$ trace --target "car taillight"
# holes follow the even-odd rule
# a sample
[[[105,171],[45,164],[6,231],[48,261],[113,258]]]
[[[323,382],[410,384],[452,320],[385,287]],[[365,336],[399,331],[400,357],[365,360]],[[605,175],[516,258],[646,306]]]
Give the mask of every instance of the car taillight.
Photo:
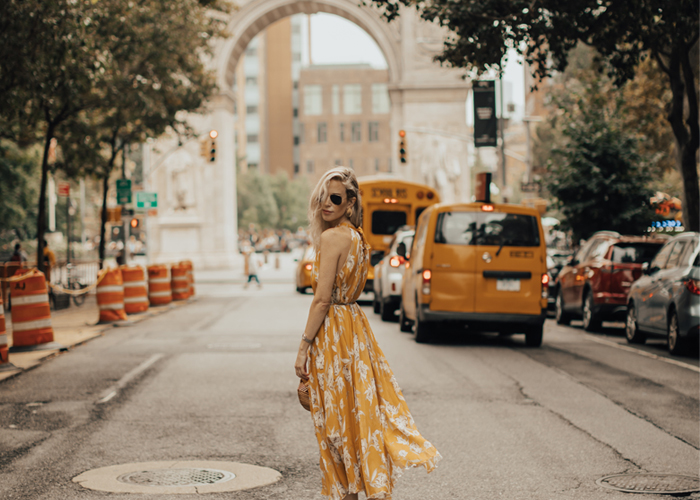
[[[427,269],[423,271],[422,276],[422,293],[425,295],[429,295],[431,292],[431,280],[432,274],[430,270]]]
[[[547,273],[543,273],[541,277],[541,282],[542,286],[541,291],[541,297],[544,298],[548,298],[548,286],[550,281],[550,277]]]
[[[696,295],[700,295],[700,280],[694,279],[686,279],[685,284],[688,289],[691,293]]]
[[[311,263],[307,263],[305,266],[305,269],[309,271],[311,271],[313,266]]]
[[[394,256],[390,259],[389,263],[391,267],[397,268],[405,262],[404,258],[400,256]]]

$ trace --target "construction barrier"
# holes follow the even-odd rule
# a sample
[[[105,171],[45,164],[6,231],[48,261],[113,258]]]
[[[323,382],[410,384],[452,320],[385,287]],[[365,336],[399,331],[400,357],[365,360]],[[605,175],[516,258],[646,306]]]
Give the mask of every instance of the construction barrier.
[[[143,312],[147,310],[149,306],[148,289],[144,268],[140,266],[125,266],[120,266],[124,289],[124,307],[127,314],[134,314]]]
[[[162,265],[152,265],[147,268],[149,284],[149,301],[151,305],[166,305],[172,302],[171,280],[169,267]]]
[[[27,267],[26,263],[11,261],[3,263],[0,267],[0,284],[2,299],[8,312],[11,308],[9,302],[9,297],[11,289],[11,284],[8,279],[14,276],[18,270]]]
[[[188,260],[189,261],[183,261],[182,264],[184,264],[187,268],[187,273],[189,285],[189,294],[192,298],[195,294],[194,280],[193,271],[193,264],[192,262]]]
[[[17,280],[11,282],[11,288],[13,343],[13,351],[17,348],[30,347],[53,343],[54,337],[51,319],[48,290],[44,274],[35,269],[27,270],[20,269],[16,273]]]
[[[189,298],[190,294],[189,292],[190,286],[187,267],[183,262],[175,264],[171,267],[171,271],[172,275],[171,279],[172,295],[173,300],[185,300]]]
[[[5,319],[2,297],[0,295],[0,371],[2,371],[15,368],[9,361],[8,336],[7,338]]]
[[[98,276],[97,293],[97,300],[99,311],[99,323],[106,323],[127,320],[127,315],[125,310],[124,297],[124,289],[121,271],[120,269],[103,269]]]

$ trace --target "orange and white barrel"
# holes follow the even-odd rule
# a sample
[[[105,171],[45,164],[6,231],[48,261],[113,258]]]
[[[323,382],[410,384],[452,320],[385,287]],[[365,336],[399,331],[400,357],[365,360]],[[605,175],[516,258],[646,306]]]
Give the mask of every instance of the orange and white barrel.
[[[189,293],[190,297],[194,296],[195,294],[194,282],[193,269],[193,264],[191,261],[187,260],[188,261],[184,261],[180,264],[184,264],[187,268],[187,273],[189,284]]]
[[[124,289],[121,271],[118,269],[105,269],[101,271],[98,276],[98,282],[96,290],[99,313],[99,322],[104,323],[127,320],[124,301]]]
[[[0,368],[4,365],[9,363],[9,357],[8,340],[6,330],[5,318],[2,297],[0,294]]]
[[[148,287],[143,267],[139,266],[120,266],[124,289],[124,307],[127,314],[134,314],[144,312],[148,309],[149,305],[148,291]]]
[[[149,301],[151,305],[166,305],[172,302],[171,280],[169,267],[164,265],[152,265],[147,268],[149,289]]]
[[[190,285],[187,272],[188,272],[187,266],[183,263],[173,264],[171,268],[172,277],[171,278],[172,296],[173,300],[185,300],[189,298],[189,291]]]
[[[13,347],[29,347],[54,342],[54,334],[52,326],[48,292],[44,273],[34,269],[28,271],[23,269],[17,271],[15,276],[23,278],[11,283]]]

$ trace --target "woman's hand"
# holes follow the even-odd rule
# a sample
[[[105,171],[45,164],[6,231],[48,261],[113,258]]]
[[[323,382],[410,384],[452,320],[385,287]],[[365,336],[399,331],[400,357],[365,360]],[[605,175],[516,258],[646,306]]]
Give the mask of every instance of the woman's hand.
[[[309,348],[307,342],[301,342],[306,345],[301,345],[298,352],[297,357],[295,364],[295,368],[296,374],[300,379],[304,380],[308,380],[307,364],[308,356],[308,350]]]

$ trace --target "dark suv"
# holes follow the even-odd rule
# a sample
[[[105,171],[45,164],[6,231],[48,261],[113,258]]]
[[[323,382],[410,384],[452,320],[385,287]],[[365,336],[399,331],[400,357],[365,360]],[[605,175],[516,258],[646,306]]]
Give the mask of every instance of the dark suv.
[[[555,303],[556,319],[559,324],[567,324],[575,317],[582,317],[584,329],[588,331],[598,330],[603,320],[621,320],[625,318],[629,290],[632,283],[642,276],[642,263],[651,261],[667,239],[659,236],[624,236],[612,231],[602,231],[595,233],[558,275],[558,292]]]

